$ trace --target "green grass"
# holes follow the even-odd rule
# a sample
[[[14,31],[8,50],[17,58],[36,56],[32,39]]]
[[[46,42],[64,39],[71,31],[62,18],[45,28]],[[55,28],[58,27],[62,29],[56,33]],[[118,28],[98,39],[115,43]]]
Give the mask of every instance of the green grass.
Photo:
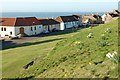
[[[23,78],[32,77],[32,76],[36,78],[42,77],[51,78],[77,78],[102,78],[107,76],[111,78],[119,77],[118,76],[118,70],[117,68],[118,64],[115,64],[109,59],[105,56],[108,52],[117,51],[118,51],[118,22],[119,21],[115,20],[109,23],[100,25],[96,27],[81,29],[73,33],[64,34],[51,36],[47,36],[39,39],[33,40],[21,45],[11,48],[5,50],[4,49],[2,54],[3,56],[3,64],[2,62],[3,68],[3,78]],[[22,67],[26,64],[35,59],[35,63],[30,67],[26,70],[25,71]],[[87,36],[91,31],[93,34],[93,38],[87,38]],[[111,28],[111,33],[105,32],[107,28]],[[102,34],[105,34],[105,38],[101,37]]]
[[[70,33],[68,32],[72,32],[71,30],[67,30],[66,33],[68,33],[70,34],[65,34],[65,33],[64,31],[63,34],[60,32],[62,34],[55,36],[57,35],[44,37],[41,38],[26,42],[26,43],[16,46],[12,46],[12,48],[9,47],[9,49],[6,49],[2,51],[2,70],[3,68],[2,75],[3,73],[2,77],[5,78],[12,78],[19,77],[23,71],[24,71],[22,67],[29,62],[35,59],[35,58],[39,58],[37,59],[41,60],[45,57],[46,57],[49,52],[53,49],[56,44],[56,43],[65,38],[67,38],[71,36],[72,35],[76,34],[78,32]]]

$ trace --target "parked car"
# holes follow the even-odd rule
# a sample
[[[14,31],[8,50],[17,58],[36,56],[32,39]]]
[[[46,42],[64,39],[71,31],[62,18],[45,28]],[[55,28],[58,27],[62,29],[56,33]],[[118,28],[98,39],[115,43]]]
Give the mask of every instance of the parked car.
[[[57,28],[53,28],[52,32],[58,32],[59,30]]]
[[[41,33],[46,34],[50,33],[49,32],[48,30],[45,30]]]
[[[5,41],[5,39],[0,37],[0,42],[1,42]]]

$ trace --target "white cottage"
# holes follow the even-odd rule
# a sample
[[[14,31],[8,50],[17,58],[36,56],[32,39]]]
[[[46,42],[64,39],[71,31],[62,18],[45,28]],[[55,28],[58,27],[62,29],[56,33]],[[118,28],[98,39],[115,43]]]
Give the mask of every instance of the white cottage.
[[[63,30],[69,28],[76,27],[80,26],[78,25],[82,23],[79,22],[79,19],[72,15],[73,16],[59,16],[56,18],[54,19],[59,22],[60,22],[60,30]]]
[[[20,17],[16,18],[0,18],[0,37],[11,36],[11,37],[15,37],[19,34],[22,34],[23,33],[29,36],[34,35],[35,35],[39,34],[43,31],[41,23],[36,19],[38,18],[32,17]]]
[[[96,14],[87,14],[89,15],[84,15],[82,19],[82,23],[84,23],[87,24],[85,23],[90,24],[99,24],[103,23],[102,18],[100,15]]]
[[[53,19],[47,18],[43,19],[41,18],[37,19],[39,20],[43,27],[43,30],[52,31],[53,31],[53,29],[61,30],[60,29],[60,23],[57,21]]]
[[[103,15],[102,16],[102,22],[103,20],[105,24],[106,23],[112,21],[112,19],[116,19],[120,16],[120,12],[118,10],[114,10],[114,11],[106,13]]]

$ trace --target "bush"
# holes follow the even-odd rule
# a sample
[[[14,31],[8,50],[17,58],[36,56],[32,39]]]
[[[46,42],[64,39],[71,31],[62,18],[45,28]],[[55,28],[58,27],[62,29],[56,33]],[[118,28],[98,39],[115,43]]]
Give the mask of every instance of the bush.
[[[110,28],[106,28],[108,29],[104,32],[111,33],[112,32]]]
[[[100,41],[98,45],[101,47],[103,47],[107,46],[108,42],[104,40],[102,41]]]
[[[90,26],[89,29],[92,29],[92,26]]]
[[[102,40],[108,40],[108,37],[104,34],[102,34],[101,37]]]
[[[93,33],[89,33],[87,37],[88,38],[93,38]]]
[[[115,50],[114,52],[106,54],[106,58],[107,56],[110,60],[111,59],[112,62],[117,63],[118,63],[120,59],[119,58],[118,54]]]
[[[82,42],[79,44],[79,48],[80,50],[83,49],[84,45],[84,43]]]

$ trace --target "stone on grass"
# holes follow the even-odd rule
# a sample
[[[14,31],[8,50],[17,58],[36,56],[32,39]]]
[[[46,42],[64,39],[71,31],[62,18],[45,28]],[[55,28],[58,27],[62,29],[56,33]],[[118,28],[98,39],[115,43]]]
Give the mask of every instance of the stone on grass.
[[[30,62],[24,66],[23,67],[24,69],[28,69],[28,67],[33,65],[34,63],[34,61],[32,61]]]

